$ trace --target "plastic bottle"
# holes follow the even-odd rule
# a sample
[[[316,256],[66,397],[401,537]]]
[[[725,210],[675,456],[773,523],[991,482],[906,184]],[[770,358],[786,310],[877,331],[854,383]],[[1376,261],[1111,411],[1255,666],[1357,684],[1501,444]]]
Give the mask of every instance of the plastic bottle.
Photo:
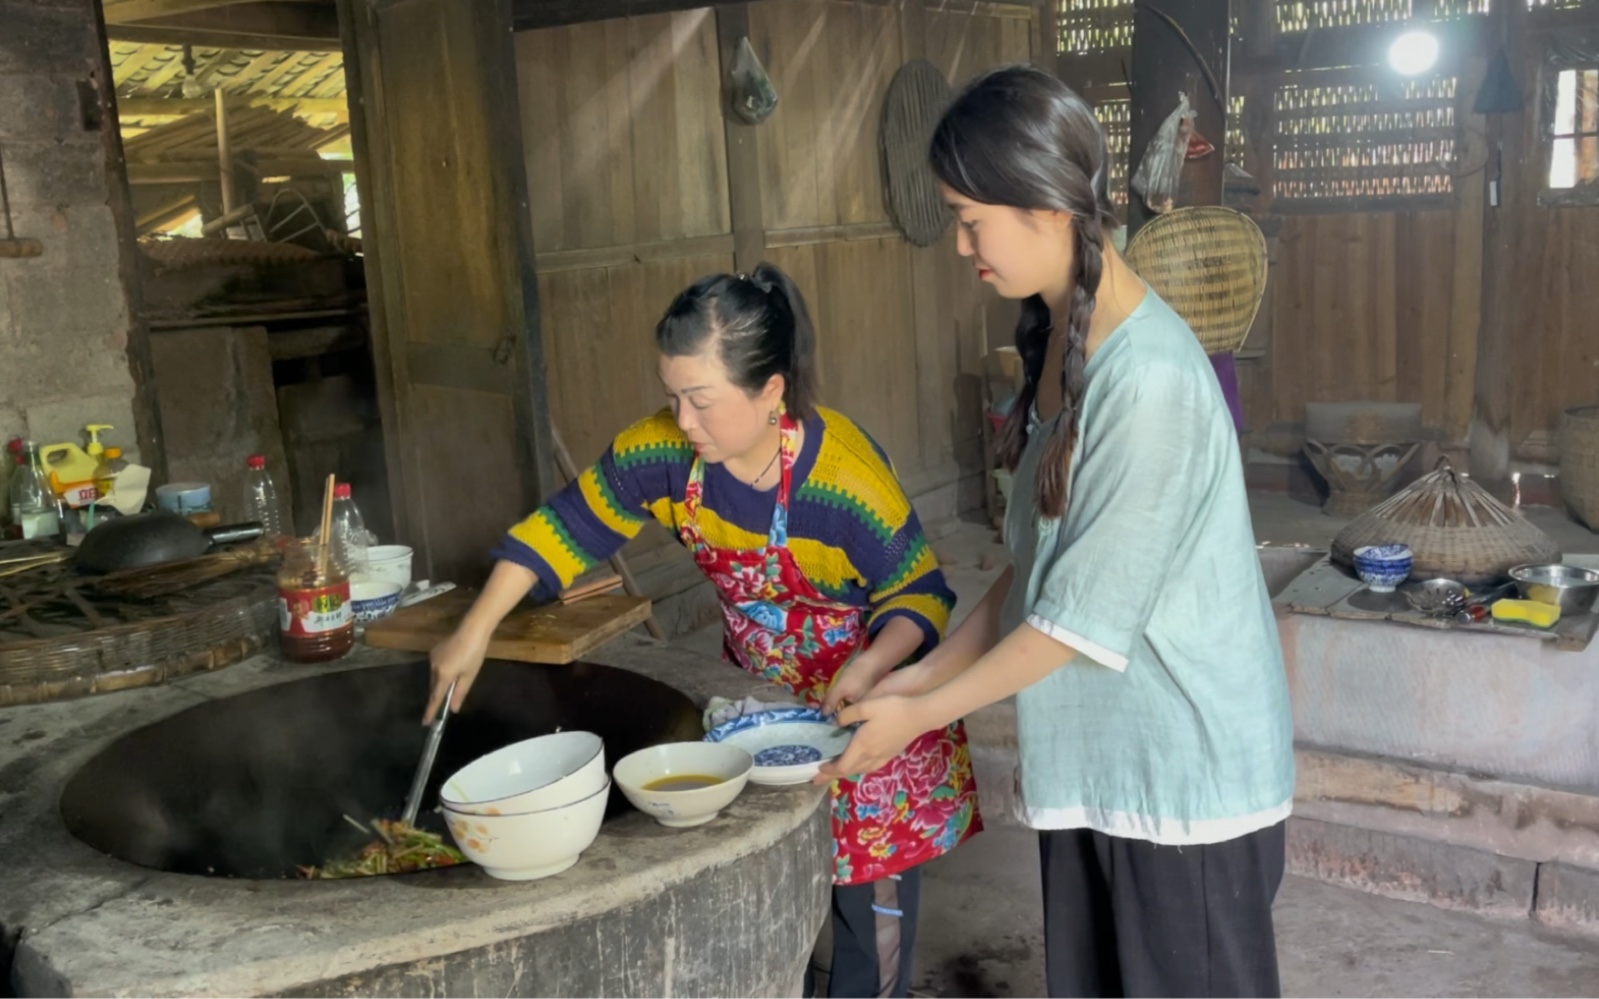
[[[276,540],[285,534],[280,502],[274,481],[267,469],[265,455],[249,456],[245,481],[244,517],[245,521],[257,521],[262,524],[265,537]]]
[[[351,573],[363,571],[367,563],[367,549],[376,539],[366,528],[360,512],[353,499],[352,486],[347,483],[337,483],[335,487],[332,528],[336,549]]]
[[[100,500],[106,500],[115,489],[115,480],[118,473],[128,465],[122,457],[122,450],[117,447],[105,447],[95,474],[95,486]]]
[[[22,446],[26,462],[14,470],[10,489],[11,515],[23,538],[53,537],[59,532],[60,524],[58,503],[45,472],[38,447],[31,441],[25,441]]]

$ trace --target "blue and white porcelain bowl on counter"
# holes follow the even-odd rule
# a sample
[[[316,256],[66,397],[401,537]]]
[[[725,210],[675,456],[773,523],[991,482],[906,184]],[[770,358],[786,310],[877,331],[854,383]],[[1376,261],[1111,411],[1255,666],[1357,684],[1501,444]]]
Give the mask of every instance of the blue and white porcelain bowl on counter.
[[[1357,575],[1373,592],[1382,593],[1392,592],[1409,577],[1413,566],[1413,556],[1408,544],[1386,544],[1359,547],[1353,552],[1354,566]]]
[[[817,775],[822,764],[843,755],[853,733],[852,729],[839,728],[813,707],[777,708],[744,715],[714,727],[705,737],[705,741],[736,746],[748,752],[755,761],[749,780],[760,785],[785,785],[807,783]]]

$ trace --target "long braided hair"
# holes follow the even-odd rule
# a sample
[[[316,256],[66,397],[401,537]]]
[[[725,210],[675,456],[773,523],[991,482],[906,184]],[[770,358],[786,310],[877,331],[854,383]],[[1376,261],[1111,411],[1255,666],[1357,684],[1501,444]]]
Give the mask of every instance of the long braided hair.
[[[930,142],[930,163],[937,178],[970,201],[1029,210],[1053,210],[1070,215],[1075,269],[1063,343],[1062,387],[1063,413],[1041,454],[1035,499],[1045,517],[1061,517],[1068,503],[1070,458],[1078,436],[1085,381],[1085,344],[1102,273],[1104,230],[1117,224],[1108,195],[1108,155],[1104,134],[1088,103],[1054,76],[1031,66],[1011,66],[994,70],[968,83],[943,115]],[[1041,296],[1024,299],[1015,336],[1025,375],[1024,386],[1002,429],[998,449],[1006,467],[1014,470],[1027,443],[1030,410],[1037,394],[1054,320]]]

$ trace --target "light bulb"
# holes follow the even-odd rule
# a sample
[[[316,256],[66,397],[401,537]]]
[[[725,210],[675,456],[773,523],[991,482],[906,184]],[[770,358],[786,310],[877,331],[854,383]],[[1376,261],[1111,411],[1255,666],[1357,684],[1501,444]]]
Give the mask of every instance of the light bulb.
[[[1389,49],[1388,56],[1391,67],[1397,72],[1406,76],[1415,76],[1426,72],[1434,66],[1438,59],[1440,46],[1436,37],[1427,31],[1415,30],[1405,32],[1396,38]]]

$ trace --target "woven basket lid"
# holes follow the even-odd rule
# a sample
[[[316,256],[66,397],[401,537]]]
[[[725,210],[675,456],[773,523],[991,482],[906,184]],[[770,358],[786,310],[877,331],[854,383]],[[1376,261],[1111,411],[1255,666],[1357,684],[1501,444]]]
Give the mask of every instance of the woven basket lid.
[[[1445,577],[1467,583],[1499,581],[1517,564],[1561,562],[1562,552],[1553,539],[1487,492],[1483,487],[1455,471],[1447,460],[1441,458],[1435,470],[1352,521],[1332,540],[1332,559],[1349,566],[1355,550],[1366,545],[1404,543],[1413,551],[1413,578]]]
[[[938,242],[952,218],[929,163],[929,144],[940,117],[954,94],[942,71],[925,59],[912,59],[897,71],[885,96],[879,138],[886,188],[886,201],[893,224],[912,244],[923,248]]]
[[[1246,340],[1263,297],[1267,278],[1267,249],[1264,235],[1252,219],[1233,209],[1217,206],[1192,206],[1161,214],[1140,229],[1127,246],[1125,261],[1188,323],[1209,354],[1234,353]]]

